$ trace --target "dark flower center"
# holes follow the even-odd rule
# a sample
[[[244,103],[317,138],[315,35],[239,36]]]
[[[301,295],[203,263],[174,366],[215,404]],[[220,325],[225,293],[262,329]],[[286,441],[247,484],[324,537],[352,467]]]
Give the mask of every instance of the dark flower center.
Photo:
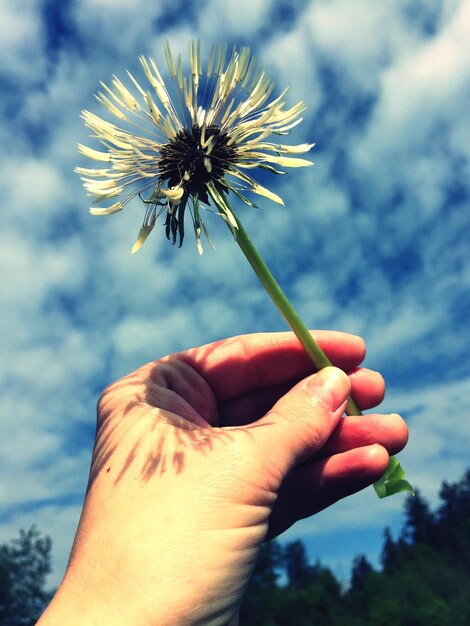
[[[176,186],[182,182],[185,190],[192,196],[198,195],[199,199],[204,202],[208,202],[206,186],[211,181],[217,183],[235,160],[238,152],[235,142],[229,144],[230,137],[217,126],[213,125],[206,128],[203,137],[200,126],[194,125],[191,130],[187,129],[179,131],[175,138],[161,148],[158,162],[159,172],[159,179],[167,182],[168,187]]]

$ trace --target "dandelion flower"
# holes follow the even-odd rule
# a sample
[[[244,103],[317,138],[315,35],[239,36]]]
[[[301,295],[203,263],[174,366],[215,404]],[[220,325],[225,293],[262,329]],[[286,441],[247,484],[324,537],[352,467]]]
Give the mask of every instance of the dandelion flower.
[[[167,43],[165,52],[170,81],[165,82],[154,61],[143,56],[139,59],[147,81],[145,85],[128,72],[130,89],[116,76],[109,87],[104,83],[96,98],[119,122],[113,123],[85,110],[82,114],[85,123],[105,149],[99,150],[79,144],[80,154],[105,165],[100,168],[79,167],[75,170],[82,176],[84,186],[96,204],[89,211],[95,215],[109,215],[122,210],[137,194],[144,201],[146,208],[143,223],[132,251],[137,251],[144,243],[162,211],[166,214],[165,227],[168,240],[183,242],[185,210],[189,207],[198,248],[202,252],[201,231],[207,234],[200,207],[213,207],[235,234],[238,225],[227,200],[230,191],[249,206],[256,206],[243,194],[248,191],[283,205],[282,199],[264,187],[246,172],[260,167],[275,173],[285,173],[278,168],[309,166],[312,162],[294,155],[309,151],[314,144],[287,145],[273,141],[273,136],[284,136],[299,123],[305,107],[302,101],[288,109],[285,101],[287,90],[271,100],[274,85],[247,47],[234,48],[229,55],[225,43],[211,48],[207,64],[203,71],[199,41],[189,43],[189,71],[185,74],[180,54],[175,59]]]

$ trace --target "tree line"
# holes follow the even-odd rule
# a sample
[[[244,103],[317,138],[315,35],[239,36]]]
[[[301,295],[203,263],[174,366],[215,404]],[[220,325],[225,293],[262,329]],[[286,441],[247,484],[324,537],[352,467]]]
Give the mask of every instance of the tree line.
[[[433,512],[419,492],[405,500],[404,523],[398,538],[394,540],[389,529],[385,529],[381,558],[381,567],[376,571],[364,555],[359,555],[353,560],[350,582],[346,590],[330,569],[318,562],[310,564],[302,541],[294,541],[282,546],[276,540],[264,545],[241,610],[241,624],[245,626],[409,626],[470,626],[470,469],[456,484],[443,483],[439,493],[439,504]]]
[[[302,541],[293,541],[284,545],[275,540],[264,544],[241,608],[241,625],[246,626],[401,626],[468,626],[470,622],[470,470],[467,470],[462,479],[454,484],[443,482],[439,494],[439,504],[433,511],[419,492],[406,498],[404,508],[404,522],[397,539],[385,528],[381,556],[381,568],[375,569],[364,555],[359,555],[353,560],[349,584],[346,588],[330,569],[318,561],[311,564]],[[21,530],[18,537],[0,546],[0,626],[33,626],[54,593],[47,589],[47,576],[51,570],[51,540],[34,526],[27,531]]]

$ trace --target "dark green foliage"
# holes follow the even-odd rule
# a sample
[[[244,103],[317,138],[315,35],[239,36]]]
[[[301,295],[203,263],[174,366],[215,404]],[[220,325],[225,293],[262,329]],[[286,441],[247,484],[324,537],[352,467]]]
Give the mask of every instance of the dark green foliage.
[[[270,542],[268,551],[263,553],[255,578],[248,588],[241,615],[242,626],[346,626],[455,626],[470,626],[470,469],[457,484],[443,483],[440,493],[441,505],[433,513],[418,491],[415,496],[409,496],[405,503],[405,522],[398,539],[394,539],[389,529],[385,530],[381,559],[382,571],[375,571],[364,556],[357,556],[352,565],[350,588],[344,591],[331,571],[319,563],[310,564],[303,544],[299,540],[282,547],[274,541]]]
[[[286,545],[283,551],[283,564],[286,572],[289,586],[301,588],[308,586],[313,581],[317,574],[316,569],[309,564],[305,547],[302,542],[298,540],[290,543]]]
[[[351,578],[351,588],[354,592],[359,593],[365,588],[366,581],[369,577],[373,570],[372,566],[364,555],[360,555],[354,559],[352,567]]]
[[[304,587],[287,585],[281,598],[275,616],[274,623],[286,626],[312,626],[312,624],[345,623],[345,614],[340,606],[341,594],[341,589],[337,580],[330,570],[317,563],[314,568],[314,573],[308,580]]]
[[[0,625],[5,626],[29,626],[35,624],[37,620],[49,602],[51,594],[45,590],[46,578],[51,569],[51,541],[49,537],[41,535],[37,528],[33,525],[28,531],[20,530],[19,537],[5,544],[0,545]]]
[[[430,510],[428,505],[421,495],[417,488],[415,491],[415,497],[408,498],[405,503],[405,525],[402,534],[403,539],[411,543],[426,543],[433,546],[438,544],[437,529],[435,516]]]

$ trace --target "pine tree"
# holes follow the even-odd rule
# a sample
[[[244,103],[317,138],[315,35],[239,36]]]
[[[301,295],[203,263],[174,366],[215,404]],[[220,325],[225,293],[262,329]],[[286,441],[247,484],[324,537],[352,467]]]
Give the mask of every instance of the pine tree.
[[[351,576],[351,590],[354,592],[358,592],[363,590],[365,586],[365,582],[366,578],[372,574],[374,570],[372,566],[364,555],[359,555],[354,559],[352,567]]]
[[[315,569],[309,564],[305,546],[300,540],[287,543],[283,550],[283,564],[287,574],[288,584],[295,587],[304,587],[313,581],[315,574]]]
[[[32,526],[28,531],[20,530],[19,538],[13,539],[7,544],[0,545],[0,623],[4,626],[33,626],[46,607],[51,597],[51,593],[45,590],[45,586],[47,574],[51,571],[51,539],[47,536],[42,536],[36,527]]]
[[[414,544],[419,543],[426,543],[434,546],[436,537],[436,528],[435,517],[418,489],[415,489],[415,495],[407,498],[405,502],[405,525],[402,534],[402,539],[408,543]]]

